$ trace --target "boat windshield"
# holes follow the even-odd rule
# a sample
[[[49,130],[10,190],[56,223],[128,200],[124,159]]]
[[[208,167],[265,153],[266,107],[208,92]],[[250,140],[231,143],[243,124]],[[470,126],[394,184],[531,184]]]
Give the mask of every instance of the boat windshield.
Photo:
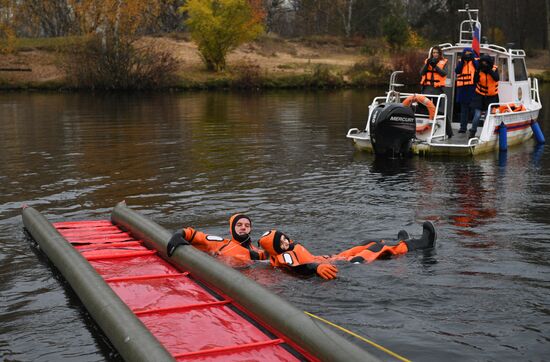
[[[499,75],[500,81],[508,82],[509,80],[508,62],[508,58],[499,58],[499,63],[498,67],[499,71]]]
[[[512,61],[514,69],[515,82],[516,81],[527,81],[528,77],[526,69],[525,62],[523,58],[514,58]]]

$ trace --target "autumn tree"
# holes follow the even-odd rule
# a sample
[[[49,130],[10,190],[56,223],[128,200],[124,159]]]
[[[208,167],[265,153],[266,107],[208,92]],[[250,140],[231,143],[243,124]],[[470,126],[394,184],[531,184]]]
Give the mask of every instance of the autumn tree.
[[[407,42],[409,38],[409,27],[402,3],[394,0],[389,12],[382,21],[382,28],[383,34],[392,49],[401,49]]]
[[[186,12],[188,16],[186,23],[191,33],[192,38],[197,44],[200,55],[208,70],[219,71],[226,69],[226,55],[240,45],[255,38],[263,32],[263,13],[258,2],[253,2],[245,0],[189,0],[186,5],[180,7],[181,11]]]
[[[136,42],[142,30],[146,28],[158,18],[162,0],[68,0],[74,12],[75,20],[85,40],[69,53],[64,65],[69,76],[77,86],[89,88],[117,89],[144,88],[159,86],[170,78],[176,66],[176,62],[168,53],[159,51],[150,46],[138,46]]]
[[[15,28],[13,20],[16,7],[16,3],[15,0],[0,0],[0,54],[10,53],[10,52],[14,51],[15,45],[16,35]]]
[[[286,0],[263,0],[263,8],[265,15],[265,30],[267,34],[275,30],[275,24],[281,21],[281,17],[286,13],[287,13],[291,10],[286,3]]]
[[[18,11],[17,20],[20,30],[25,36],[44,37],[59,37],[68,35],[75,30],[73,12],[69,0],[50,0],[46,1],[24,0],[17,0],[18,6]]]
[[[357,0],[337,0],[337,6],[338,12],[341,17],[342,22],[344,30],[346,37],[348,37],[351,35],[352,27],[352,20],[353,16],[354,4]]]

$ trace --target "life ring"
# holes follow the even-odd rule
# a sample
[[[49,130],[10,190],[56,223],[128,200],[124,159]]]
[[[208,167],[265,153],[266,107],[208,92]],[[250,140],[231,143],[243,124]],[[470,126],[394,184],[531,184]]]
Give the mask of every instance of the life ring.
[[[432,101],[425,96],[420,94],[414,94],[410,96],[409,96],[404,100],[402,104],[405,106],[409,106],[415,101],[416,101],[422,104],[427,107],[429,114],[429,119],[434,121],[436,109]]]

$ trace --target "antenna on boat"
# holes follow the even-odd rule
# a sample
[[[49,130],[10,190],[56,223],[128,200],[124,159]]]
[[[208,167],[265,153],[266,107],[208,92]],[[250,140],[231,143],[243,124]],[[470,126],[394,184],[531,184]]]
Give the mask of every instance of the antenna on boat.
[[[479,21],[479,9],[470,9],[469,5],[470,4],[466,3],[463,9],[458,10],[459,13],[466,13],[468,17],[468,20],[464,20],[460,25],[459,44],[464,44],[469,43],[473,40],[474,26],[478,28],[481,34],[481,25]],[[465,26],[469,26],[469,30],[464,30]]]
[[[463,10],[459,10],[459,12],[465,11],[467,13],[469,21],[470,29],[472,33],[474,30],[472,22],[472,18],[469,10],[469,5],[467,2],[465,5],[465,9]]]
[[[397,75],[403,73],[403,71],[393,71],[390,77],[389,88],[389,89],[387,93],[387,102],[390,103],[399,103],[400,101],[400,93],[394,88],[399,87],[403,87],[404,85],[405,84],[396,83]]]

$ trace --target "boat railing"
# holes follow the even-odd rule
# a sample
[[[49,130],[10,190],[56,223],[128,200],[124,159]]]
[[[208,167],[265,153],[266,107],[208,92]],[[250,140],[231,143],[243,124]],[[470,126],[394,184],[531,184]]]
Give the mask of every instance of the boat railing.
[[[370,120],[372,113],[372,112],[379,104],[386,103],[388,97],[380,96],[379,97],[375,97],[371,103],[368,107],[368,115],[364,131],[366,135],[360,135],[358,134],[362,131],[357,128],[352,128],[348,130],[347,137],[350,138],[356,138],[361,139],[365,138],[369,133],[370,135]]]
[[[510,54],[514,56],[526,56],[526,54],[524,50],[522,49],[509,49]]]
[[[397,83],[397,76],[402,73],[404,73],[404,71],[395,71],[390,75],[390,79],[388,91],[386,93],[386,103],[394,103],[399,102],[400,93],[395,89],[398,87],[403,87],[404,85],[405,84]]]
[[[431,127],[430,134],[427,138],[428,142],[433,138],[444,137],[446,130],[447,104],[447,98],[445,94],[436,95],[422,94],[431,100],[436,110],[434,119],[430,119],[427,114],[419,113],[414,114],[416,119],[422,120],[422,124],[429,123]],[[373,110],[380,104],[389,103],[401,103],[408,97],[418,93],[401,93],[389,90],[386,96],[379,96],[374,98],[368,108],[369,110],[366,125],[364,131],[368,134],[370,134],[370,121]],[[351,128],[348,132],[347,136],[351,138],[360,132],[360,130],[356,128]],[[443,112],[441,114],[437,113],[440,108]]]
[[[508,53],[508,50],[505,48],[501,46],[493,44],[483,44],[482,49],[488,49],[497,51],[505,53]]]
[[[537,109],[527,109],[520,111],[513,111],[509,102],[498,102],[489,104],[485,112],[486,115],[484,121],[482,130],[480,135],[480,139],[485,141],[490,140],[497,126],[503,123],[507,125],[511,123],[522,122],[531,119],[532,115],[526,116],[529,112],[537,112]],[[492,111],[500,108],[504,106],[506,110],[499,112]]]
[[[479,30],[481,33],[481,24],[476,20],[465,20],[461,22],[460,29],[460,33],[459,44],[462,45],[467,44],[471,44],[473,39],[473,30],[476,25]]]
[[[479,9],[470,9],[467,3],[464,9],[459,9],[458,12],[467,14],[468,19],[461,22],[460,26],[459,39],[459,44],[463,45],[472,43],[474,30],[477,27],[479,31],[479,34],[481,34],[481,25],[479,21]]]
[[[386,96],[381,96],[375,97],[371,103],[368,108],[369,108],[368,116],[365,128],[365,131],[370,134],[370,121],[373,110],[379,105],[383,103],[394,103],[399,102],[399,93],[395,91],[396,95],[392,96],[390,96],[391,90],[390,90]],[[394,97],[392,101],[388,101],[389,97]]]
[[[429,119],[429,115],[421,113],[415,113],[415,118],[422,120],[422,124],[430,124],[430,133],[425,140],[429,143],[432,139],[436,138],[445,137],[446,133],[447,104],[447,96],[444,94],[433,95],[431,94],[421,94],[427,97],[434,105],[436,111],[433,119]],[[418,93],[400,93],[400,101],[401,103],[408,97],[416,95]],[[442,113],[439,113],[438,110],[442,110]]]
[[[536,78],[529,78],[530,87],[531,95],[531,100],[540,104],[540,97],[539,92],[538,79]]]

